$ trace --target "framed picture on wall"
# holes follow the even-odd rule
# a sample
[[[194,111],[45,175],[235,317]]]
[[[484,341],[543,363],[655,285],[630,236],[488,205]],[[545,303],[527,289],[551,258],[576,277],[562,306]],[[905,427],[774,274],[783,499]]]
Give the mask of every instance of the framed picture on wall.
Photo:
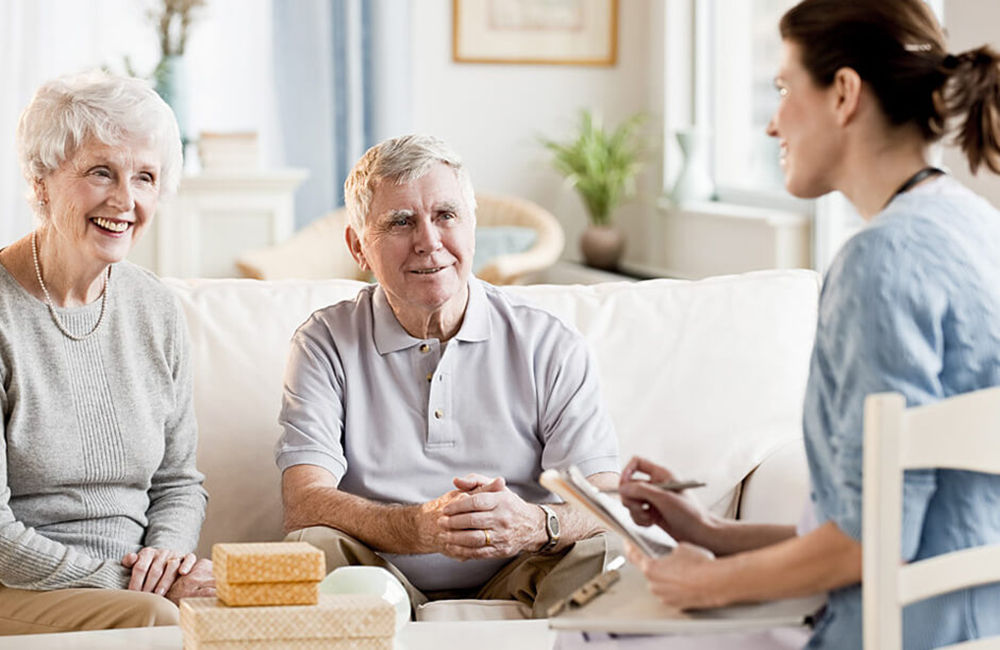
[[[458,62],[483,63],[557,64],[610,66],[616,64],[618,0],[453,0],[453,59]]]

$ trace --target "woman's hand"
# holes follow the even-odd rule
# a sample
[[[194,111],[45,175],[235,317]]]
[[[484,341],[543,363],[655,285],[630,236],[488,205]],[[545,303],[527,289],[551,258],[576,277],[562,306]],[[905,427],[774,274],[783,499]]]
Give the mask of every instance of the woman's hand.
[[[188,573],[177,578],[165,596],[172,602],[179,605],[181,598],[202,597],[216,597],[216,584],[213,576],[211,560],[203,558],[197,560],[194,565]]]
[[[196,556],[192,553],[183,555],[171,550],[152,547],[144,547],[137,553],[129,553],[122,558],[122,565],[132,570],[131,577],[127,590],[150,592],[165,596],[179,577],[189,575],[196,563]]]
[[[626,543],[626,552],[629,560],[639,568],[647,578],[651,592],[666,605],[681,609],[700,609],[723,606],[728,603],[726,597],[716,589],[712,571],[715,567],[716,560],[710,552],[700,547],[681,542],[671,553],[655,559],[647,557],[633,545]]]
[[[652,484],[676,479],[668,469],[644,458],[634,456],[622,470],[619,485],[619,495],[636,523],[642,526],[658,525],[678,541],[685,541],[713,549],[715,518],[700,506],[697,501],[685,493],[671,492],[656,487]],[[649,480],[636,480],[632,477],[637,471],[649,475]]]

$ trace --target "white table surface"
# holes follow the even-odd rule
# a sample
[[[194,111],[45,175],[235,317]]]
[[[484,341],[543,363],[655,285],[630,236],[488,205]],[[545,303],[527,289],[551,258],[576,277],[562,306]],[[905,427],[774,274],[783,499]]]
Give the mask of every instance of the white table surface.
[[[545,620],[525,621],[410,622],[400,633],[396,646],[397,650],[550,650],[650,650],[791,650],[801,648],[808,637],[808,631],[801,629],[780,629],[750,633],[695,636],[611,638],[604,635],[592,635],[587,641],[578,633],[561,633],[558,639]],[[35,650],[181,650],[183,643],[180,627],[166,627],[4,637],[0,637],[0,649]]]
[[[397,650],[446,650],[452,648],[466,650],[551,650],[557,634],[549,630],[546,620],[524,621],[481,621],[408,623],[400,632],[396,645]],[[15,650],[181,650],[183,641],[180,628],[175,626],[165,627],[4,637],[0,637],[0,648]]]

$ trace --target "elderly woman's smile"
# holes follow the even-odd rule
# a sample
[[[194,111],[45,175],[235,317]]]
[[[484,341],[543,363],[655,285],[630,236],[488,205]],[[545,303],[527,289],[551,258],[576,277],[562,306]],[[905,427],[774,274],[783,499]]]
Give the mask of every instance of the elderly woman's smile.
[[[146,142],[130,140],[112,146],[90,138],[55,171],[41,182],[40,192],[46,197],[49,217],[60,239],[76,248],[75,252],[94,257],[105,264],[123,260],[155,213],[160,191],[160,154],[156,147]]]

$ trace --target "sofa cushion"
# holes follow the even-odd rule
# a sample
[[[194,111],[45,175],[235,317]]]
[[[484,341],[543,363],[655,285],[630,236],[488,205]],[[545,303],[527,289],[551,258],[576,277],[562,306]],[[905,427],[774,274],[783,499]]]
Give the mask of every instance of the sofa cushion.
[[[697,281],[659,280],[571,287],[545,286],[509,287],[510,292],[520,294],[573,323],[588,339],[599,366],[602,393],[619,434],[622,464],[636,453],[660,461],[681,477],[703,480],[709,485],[693,493],[718,514],[735,515],[741,481],[765,458],[789,441],[801,440],[802,405],[817,314],[819,275],[809,270],[756,272]],[[806,495],[801,482],[797,494],[787,496],[799,511]]]
[[[658,280],[588,286],[529,286],[504,289],[560,316],[583,332],[594,352],[605,400],[620,437],[622,462],[635,453],[662,461],[683,476],[709,482],[697,494],[718,512],[734,512],[741,481],[765,458],[787,442],[801,439],[801,408],[816,316],[819,277],[811,271],[771,271],[697,281]],[[280,432],[277,422],[285,360],[291,335],[314,309],[354,296],[364,284],[348,280],[284,281],[167,279],[167,284],[178,294],[191,334],[195,376],[195,406],[200,430],[199,461],[210,497],[198,553],[205,555],[216,541],[272,541],[281,538],[280,478],[271,452]],[[798,504],[805,498],[804,485],[784,499]]]
[[[532,609],[524,604],[514,600],[490,600],[463,599],[459,600],[441,600],[424,603],[416,608],[415,619],[421,622],[433,622],[475,620],[521,620],[531,618]]]

